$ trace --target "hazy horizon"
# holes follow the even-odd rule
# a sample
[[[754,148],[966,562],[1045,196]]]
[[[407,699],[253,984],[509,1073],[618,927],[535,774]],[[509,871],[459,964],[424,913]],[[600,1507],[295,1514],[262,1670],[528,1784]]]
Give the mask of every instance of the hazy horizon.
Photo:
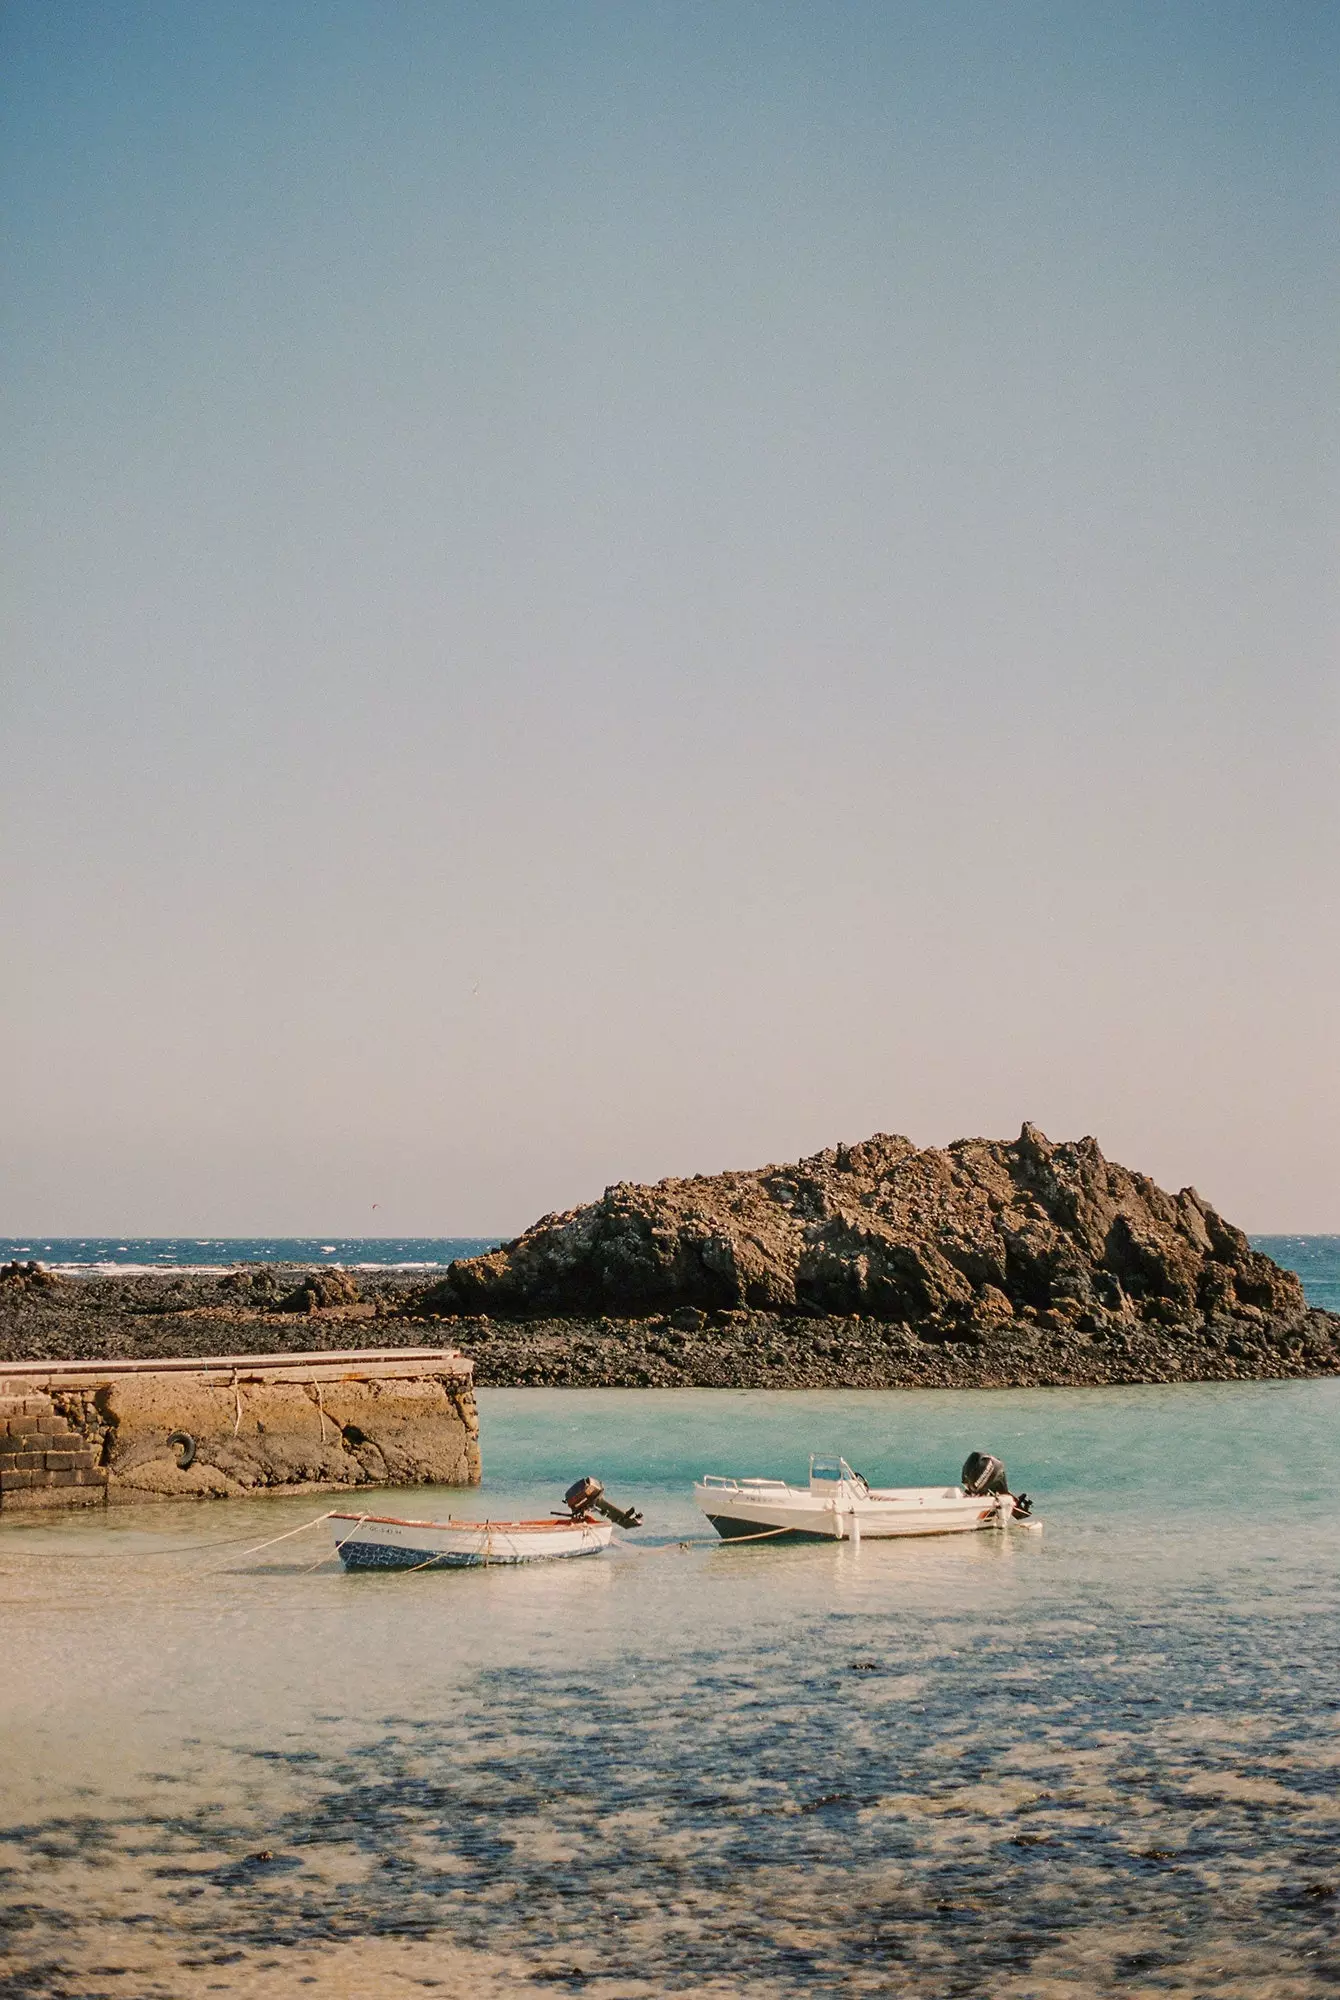
[[[927,1144],[1039,1126],[1204,1197],[1253,1234],[1340,1232],[1336,338],[1340,16],[1324,8],[832,4],[318,4],[52,9],[21,1],[0,14],[4,516],[0,1230],[44,1235],[508,1235],[617,1181],[758,1165],[889,1130]]]
[[[92,1240],[119,1238],[146,1240],[285,1240],[316,1241],[331,1237],[361,1241],[439,1240],[504,1241],[516,1236],[544,1213],[561,1212],[597,1198],[613,1181],[593,1183],[569,1200],[559,1200],[503,1227],[463,1229],[448,1228],[389,1230],[375,1214],[367,1227],[343,1229],[311,1226],[300,1229],[261,1227],[154,1229],[135,1227],[5,1228],[0,1235],[14,1243],[21,1239]],[[1340,1228],[1256,1225],[1227,1210],[1210,1191],[1198,1186],[1197,1191],[1232,1223],[1245,1228],[1253,1238],[1310,1237],[1340,1237]],[[795,1153],[764,1160],[724,1160],[710,1167],[688,1165],[640,1177],[647,1181],[729,1171],[747,1171],[796,1162],[807,1155]],[[1135,1171],[1149,1171],[1137,1161],[1121,1160],[1105,1148],[1106,1158]],[[827,1142],[830,1146],[850,1144],[877,1134],[865,1133]],[[1007,1141],[1018,1134],[955,1135]],[[1174,1194],[1188,1182],[1162,1182]],[[915,1142],[948,1146],[953,1140]],[[1075,1134],[1065,1136],[1071,1140],[1091,1135]],[[812,1147],[807,1154],[823,1151],[824,1147]]]

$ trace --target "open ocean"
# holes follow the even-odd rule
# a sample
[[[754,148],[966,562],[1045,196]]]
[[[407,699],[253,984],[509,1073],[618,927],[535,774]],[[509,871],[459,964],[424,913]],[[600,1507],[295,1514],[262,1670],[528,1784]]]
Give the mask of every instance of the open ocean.
[[[0,1262],[31,1257],[65,1275],[142,1274],[157,1271],[196,1273],[227,1270],[244,1263],[271,1262],[318,1267],[326,1263],[364,1270],[434,1270],[445,1267],[455,1258],[471,1256],[498,1246],[499,1238],[223,1238],[219,1239],[110,1237],[65,1238],[34,1236],[0,1238]]]

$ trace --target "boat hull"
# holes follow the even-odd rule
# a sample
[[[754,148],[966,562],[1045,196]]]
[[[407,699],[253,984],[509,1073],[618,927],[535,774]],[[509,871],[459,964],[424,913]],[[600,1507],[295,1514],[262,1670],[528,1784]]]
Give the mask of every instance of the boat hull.
[[[830,1526],[821,1530],[781,1526],[761,1527],[751,1519],[708,1513],[706,1519],[724,1541],[759,1539],[769,1539],[778,1544],[794,1544],[804,1542],[831,1541],[835,1539]]]
[[[750,1493],[745,1486],[706,1483],[694,1486],[696,1502],[722,1540],[769,1539],[777,1542],[888,1539],[952,1535],[997,1529],[1003,1525],[1001,1505],[995,1497],[969,1496],[950,1489],[907,1489],[861,1494],[845,1493],[836,1501],[811,1494],[807,1489],[773,1486],[765,1493]]]
[[[459,1568],[506,1566],[600,1554],[609,1547],[614,1526],[604,1521],[469,1522],[463,1521],[432,1522],[339,1514],[331,1516],[340,1560],[349,1570]]]

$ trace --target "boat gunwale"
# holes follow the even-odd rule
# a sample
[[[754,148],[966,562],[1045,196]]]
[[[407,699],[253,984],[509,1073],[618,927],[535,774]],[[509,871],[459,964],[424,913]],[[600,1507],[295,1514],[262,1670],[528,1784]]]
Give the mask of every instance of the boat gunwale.
[[[984,1517],[966,1526],[954,1525],[923,1527],[913,1533],[881,1534],[862,1530],[861,1544],[944,1538],[985,1531],[988,1517]],[[776,1526],[769,1531],[774,1546],[808,1543],[851,1546],[851,1537],[845,1533],[837,1537],[830,1530],[788,1526]],[[733,1535],[724,1531],[723,1522],[735,1527],[755,1528],[760,1525],[741,1516],[705,1514],[705,1518],[718,1534],[723,1547],[738,1541],[750,1541],[765,1538],[748,1534]]]
[[[863,1512],[872,1507],[883,1512],[962,1507],[980,1501],[984,1496],[968,1494],[962,1487],[865,1488],[849,1494],[844,1501],[836,1492],[829,1496],[814,1488],[793,1486],[783,1481],[714,1483],[710,1475],[695,1482],[694,1491],[698,1506],[705,1507],[704,1495],[738,1505],[791,1507],[796,1510],[814,1506],[824,1511]]]
[[[389,1525],[442,1530],[472,1530],[564,1532],[584,1528],[597,1528],[601,1525],[594,1520],[576,1519],[517,1521],[491,1520],[434,1520],[332,1511],[328,1519],[353,1522],[357,1525]]]

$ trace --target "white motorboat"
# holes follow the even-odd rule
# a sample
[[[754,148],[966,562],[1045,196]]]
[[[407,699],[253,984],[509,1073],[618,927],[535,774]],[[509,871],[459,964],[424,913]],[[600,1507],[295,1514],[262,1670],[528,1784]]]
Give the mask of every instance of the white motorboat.
[[[598,1481],[587,1476],[573,1485],[564,1496],[567,1513],[544,1519],[515,1521],[463,1520],[428,1521],[344,1512],[331,1513],[337,1552],[347,1569],[426,1569],[444,1567],[485,1567],[600,1554],[609,1547],[616,1524],[627,1529],[641,1525],[642,1516],[634,1510],[619,1509],[607,1500]]]
[[[963,1484],[940,1487],[875,1488],[841,1458],[811,1457],[809,1484],[797,1487],[777,1479],[705,1475],[694,1487],[695,1501],[724,1540],[845,1539],[857,1545],[862,1539],[956,1534],[1026,1525],[1035,1528],[1027,1495],[1013,1496],[1008,1490],[1003,1464],[985,1454],[973,1453],[964,1467]]]

